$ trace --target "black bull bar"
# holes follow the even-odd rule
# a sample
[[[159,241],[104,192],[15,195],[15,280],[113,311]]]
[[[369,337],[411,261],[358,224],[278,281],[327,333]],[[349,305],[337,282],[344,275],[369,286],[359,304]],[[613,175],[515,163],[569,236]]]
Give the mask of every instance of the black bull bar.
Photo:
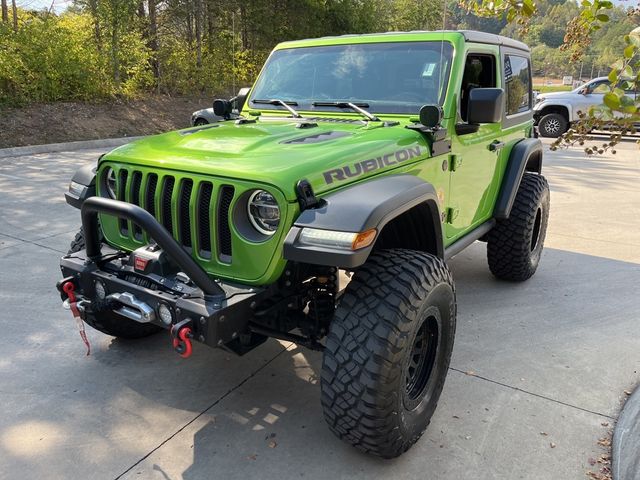
[[[135,205],[107,198],[91,197],[84,201],[81,210],[81,216],[85,239],[86,252],[81,251],[62,257],[60,265],[64,279],[57,283],[64,301],[68,297],[63,292],[64,283],[71,282],[75,283],[78,300],[91,312],[98,306],[95,287],[97,281],[103,283],[108,293],[107,299],[115,298],[120,309],[128,298],[130,303],[141,302],[157,313],[161,304],[168,305],[173,313],[172,324],[162,323],[156,314],[150,315],[150,322],[180,334],[180,328],[188,327],[190,338],[213,347],[223,346],[239,353],[232,345],[244,333],[250,333],[250,322],[260,301],[271,293],[271,287],[254,287],[212,279],[149,212]],[[125,275],[131,272],[130,268],[115,260],[110,250],[103,257],[98,219],[98,212],[130,220],[146,231],[157,244],[196,286],[180,293],[174,290],[150,289],[129,281]],[[171,276],[168,283],[174,283]]]
[[[186,251],[181,247],[167,230],[148,212],[140,207],[121,201],[99,197],[91,197],[85,200],[81,208],[81,216],[85,239],[86,253],[89,260],[95,261],[101,257],[101,244],[98,220],[98,213],[103,213],[127,219],[135,223],[147,232],[151,237],[172,259],[193,282],[201,289],[205,296],[214,296],[225,297],[225,291],[215,282],[206,273]]]

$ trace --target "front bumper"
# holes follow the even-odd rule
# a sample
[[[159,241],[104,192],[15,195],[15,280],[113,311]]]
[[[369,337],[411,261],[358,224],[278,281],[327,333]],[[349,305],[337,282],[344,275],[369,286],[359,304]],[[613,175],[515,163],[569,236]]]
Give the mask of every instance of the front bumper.
[[[127,203],[93,196],[83,203],[81,212],[87,250],[66,255],[61,259],[60,266],[64,279],[57,284],[63,300],[68,300],[62,286],[69,281],[74,283],[77,302],[82,318],[106,310],[115,312],[126,318],[143,323],[151,323],[167,329],[188,326],[193,339],[214,347],[224,346],[244,334],[249,334],[249,324],[257,304],[269,292],[268,288],[249,287],[210,279],[202,269],[159,223],[147,211]],[[98,212],[111,214],[131,220],[144,229],[157,244],[128,254],[101,245],[97,216]],[[136,260],[142,252],[150,258],[142,269]],[[161,306],[168,308],[172,319],[160,315]]]

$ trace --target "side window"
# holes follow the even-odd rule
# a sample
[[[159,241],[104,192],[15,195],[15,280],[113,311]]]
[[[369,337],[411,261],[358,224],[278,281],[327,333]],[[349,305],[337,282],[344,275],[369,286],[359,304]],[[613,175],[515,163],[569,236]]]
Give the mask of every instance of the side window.
[[[466,59],[460,94],[460,112],[462,120],[466,123],[467,119],[468,103],[470,91],[475,88],[492,88],[496,87],[496,61],[495,56],[487,54],[469,54]]]
[[[610,85],[608,81],[603,81],[593,86],[592,90],[591,88],[591,93],[602,94],[608,93],[610,89]]]
[[[529,60],[527,58],[514,55],[505,55],[504,66],[504,71],[506,95],[507,100],[506,105],[506,114],[509,115],[525,112],[531,109],[531,80]]]

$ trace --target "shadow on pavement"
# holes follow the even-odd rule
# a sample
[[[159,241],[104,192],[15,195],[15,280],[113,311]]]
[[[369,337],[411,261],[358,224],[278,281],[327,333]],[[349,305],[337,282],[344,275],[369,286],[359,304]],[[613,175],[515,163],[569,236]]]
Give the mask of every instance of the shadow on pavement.
[[[438,475],[428,478],[471,478],[460,475],[470,467],[492,466],[496,478],[514,478],[528,467],[541,474],[535,478],[581,478],[589,457],[598,455],[596,443],[603,421],[616,414],[622,389],[634,376],[637,340],[628,336],[630,330],[637,330],[637,300],[631,293],[640,278],[640,265],[547,248],[539,273],[527,283],[517,284],[493,280],[485,264],[483,244],[478,244],[452,261],[460,305],[456,343],[451,371],[434,421],[420,442],[401,458],[390,462],[368,457],[334,438],[324,423],[320,403],[321,354],[293,346],[262,371],[232,393],[130,472],[132,477],[202,479],[216,471],[216,478],[283,478],[304,477],[306,472],[310,478],[384,478],[400,469],[406,474],[396,478],[413,478],[408,472],[419,474],[428,463]],[[540,432],[553,432],[552,441],[563,447],[549,457],[549,438],[540,439]],[[506,457],[521,459],[522,463],[499,466]],[[489,383],[476,377],[487,377],[505,385]]]

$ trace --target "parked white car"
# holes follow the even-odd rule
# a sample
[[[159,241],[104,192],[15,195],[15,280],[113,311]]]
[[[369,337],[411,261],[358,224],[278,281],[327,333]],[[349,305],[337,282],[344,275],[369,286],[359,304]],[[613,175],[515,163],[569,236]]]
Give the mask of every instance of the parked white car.
[[[215,123],[224,119],[214,114],[213,108],[208,108],[199,110],[193,113],[191,119],[191,125],[196,126],[205,125],[211,123]]]
[[[227,114],[217,114],[214,112],[214,108],[206,108],[193,112],[191,119],[191,126],[199,126],[212,123],[216,123],[225,119]],[[228,116],[234,118],[238,117],[240,112],[242,109],[250,88],[240,88],[237,95],[231,99],[231,104],[232,112],[228,112]]]
[[[610,83],[607,77],[598,77],[571,91],[539,94],[535,97],[534,114],[534,121],[537,126],[540,136],[557,138],[568,130],[571,124],[577,120],[579,111],[586,113],[593,106],[602,105],[604,94],[609,91]],[[636,96],[636,92],[627,91],[628,95]]]

